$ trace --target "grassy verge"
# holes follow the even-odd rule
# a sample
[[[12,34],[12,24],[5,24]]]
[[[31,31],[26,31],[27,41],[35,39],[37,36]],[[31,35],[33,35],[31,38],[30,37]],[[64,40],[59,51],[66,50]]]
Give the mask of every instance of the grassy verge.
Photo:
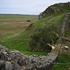
[[[58,60],[58,62],[59,64],[54,65],[53,70],[69,70],[70,66],[70,56],[65,54],[64,54],[60,56]]]

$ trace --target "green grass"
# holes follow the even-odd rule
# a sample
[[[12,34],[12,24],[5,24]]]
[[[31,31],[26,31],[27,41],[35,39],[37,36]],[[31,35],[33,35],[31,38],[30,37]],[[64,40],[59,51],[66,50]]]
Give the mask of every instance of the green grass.
[[[20,34],[22,35],[17,36],[14,38],[7,39],[7,38],[2,41],[4,42],[0,42],[8,48],[12,50],[15,49],[20,51],[25,54],[30,55],[34,54],[41,55],[47,55],[47,53],[45,52],[31,52],[29,47],[29,43],[30,37],[32,30],[29,31],[29,30],[22,33]]]
[[[53,70],[68,70],[69,67],[70,69],[70,56],[68,55],[63,54],[63,55],[60,56],[58,60],[58,63],[61,63],[59,64],[54,65]]]
[[[53,26],[57,27],[57,26],[61,25],[62,22],[64,18],[64,14],[59,14],[61,15],[54,15],[48,16],[42,19],[35,24],[35,26],[37,29],[42,28],[46,26],[47,27]]]
[[[8,29],[6,30],[13,29],[15,28],[11,26],[11,25],[3,23],[0,23],[0,29],[3,30]]]
[[[61,23],[63,19],[64,15],[63,14],[61,15],[56,15],[47,17],[41,20],[36,22],[31,29],[27,30],[23,32],[18,36],[8,39],[9,38],[3,38],[3,41],[2,39],[1,43],[10,49],[15,49],[20,51],[26,54],[35,54],[33,53],[40,55],[44,55],[42,54],[46,55],[48,53],[46,52],[31,52],[29,47],[29,43],[31,36],[36,29],[42,28],[46,26],[50,27],[51,26],[55,27],[61,24]]]

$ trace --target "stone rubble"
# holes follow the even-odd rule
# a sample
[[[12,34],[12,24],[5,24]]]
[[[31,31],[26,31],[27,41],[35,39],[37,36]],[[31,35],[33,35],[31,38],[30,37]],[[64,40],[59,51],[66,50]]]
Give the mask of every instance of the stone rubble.
[[[28,56],[27,56],[23,54],[18,51],[10,51],[6,48],[4,46],[0,45],[0,70],[51,70],[52,67],[57,58],[57,55],[53,53],[48,53],[48,55],[46,56],[38,56],[36,55],[32,56],[34,55]]]

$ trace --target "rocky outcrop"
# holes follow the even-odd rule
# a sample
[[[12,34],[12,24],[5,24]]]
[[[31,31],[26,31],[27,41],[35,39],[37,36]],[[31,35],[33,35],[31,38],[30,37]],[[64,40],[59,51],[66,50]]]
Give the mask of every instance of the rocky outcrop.
[[[34,55],[28,56],[23,54],[18,51],[10,51],[6,48],[4,46],[0,45],[0,70],[51,70],[52,67],[57,58],[57,55],[53,53],[48,53],[48,55],[46,56],[40,56]]]
[[[70,11],[70,2],[66,3],[62,3],[56,4],[50,6],[43,12],[39,15],[39,19],[40,18],[50,15],[61,13],[65,13]]]

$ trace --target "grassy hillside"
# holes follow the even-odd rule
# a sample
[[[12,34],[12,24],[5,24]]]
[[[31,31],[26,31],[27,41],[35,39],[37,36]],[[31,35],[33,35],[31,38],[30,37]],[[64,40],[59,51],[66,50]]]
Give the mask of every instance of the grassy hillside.
[[[65,32],[64,30],[64,36],[68,38],[70,41],[70,14],[68,14],[68,17],[64,15],[67,15],[67,13],[70,13],[70,2],[68,3],[64,3],[52,5],[53,6],[48,7],[48,9],[47,9],[42,13],[41,14],[41,18],[45,18],[43,21],[45,21],[43,22],[42,23],[46,22],[44,23],[48,24],[45,26],[49,27],[48,26],[51,28],[53,28],[51,29],[57,31],[59,35],[61,35],[61,31],[63,23],[67,24],[65,26],[65,30],[64,28]],[[58,63],[54,65],[53,70],[69,70],[70,68],[70,53],[65,54],[67,53],[64,54],[63,52],[63,54],[59,56],[58,61]],[[63,42],[63,43],[69,46],[70,46],[70,42],[64,41]],[[46,20],[46,16],[47,17],[50,18],[50,19]],[[67,21],[65,21],[65,18],[67,18]],[[41,21],[40,23],[41,25]],[[54,15],[55,15],[55,16],[54,17]],[[51,18],[50,17],[53,17]],[[54,20],[54,18],[55,18],[55,19]],[[38,24],[38,26],[39,26],[39,25]],[[49,16],[49,17],[48,17],[48,16]]]
[[[69,70],[70,68],[70,55],[63,54],[59,57],[58,62],[58,64],[55,64],[53,68],[53,70]]]
[[[24,31],[23,31],[18,35],[17,36],[8,38],[9,36],[8,34],[7,37],[3,37],[1,40],[1,44],[2,43],[8,47],[8,48],[12,49],[16,49],[21,51],[24,52],[29,50],[29,43],[30,37],[33,33],[35,31],[42,28],[46,27],[46,26],[51,28],[51,27],[57,31],[60,32],[59,28],[60,28],[62,23],[63,23],[64,18],[64,14],[58,14],[60,15],[55,15],[49,16],[45,18],[43,18],[43,19],[36,22],[34,23],[36,24],[31,25],[33,26],[28,29]],[[6,28],[6,25],[2,26],[4,27],[5,26]],[[3,25],[3,24],[2,23],[2,25]],[[3,29],[4,29],[4,28],[3,27]],[[12,27],[12,29],[13,29],[13,28]],[[22,30],[23,30],[23,29],[22,28]]]
[[[55,30],[55,28],[57,28],[56,31],[59,27],[60,29],[60,24],[63,22],[64,14],[59,14],[61,15],[55,15],[49,16],[45,18],[42,18],[44,19],[37,21],[35,24],[31,25],[33,26],[23,32],[21,32],[18,36],[9,38],[7,37],[3,37],[5,38],[1,39],[1,42],[4,46],[5,44],[8,48],[12,49],[16,49],[26,54],[31,54],[34,52],[30,52],[29,49],[30,49],[29,46],[29,42],[32,34],[37,30],[41,28],[44,28],[46,26],[51,27],[49,26],[53,26]],[[44,54],[42,53],[46,54],[47,53],[43,52],[38,54]],[[57,23],[57,24],[56,25],[56,23]],[[59,26],[58,27],[58,25],[59,25]]]

